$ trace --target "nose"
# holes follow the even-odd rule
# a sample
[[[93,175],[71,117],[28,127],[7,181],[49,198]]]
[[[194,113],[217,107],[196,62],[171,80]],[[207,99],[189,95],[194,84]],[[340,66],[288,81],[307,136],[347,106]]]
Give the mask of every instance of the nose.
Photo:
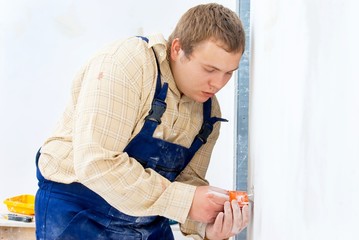
[[[225,73],[219,73],[221,74],[216,74],[209,82],[209,83],[211,90],[215,89],[216,93],[217,92],[227,84],[231,77],[232,76]]]

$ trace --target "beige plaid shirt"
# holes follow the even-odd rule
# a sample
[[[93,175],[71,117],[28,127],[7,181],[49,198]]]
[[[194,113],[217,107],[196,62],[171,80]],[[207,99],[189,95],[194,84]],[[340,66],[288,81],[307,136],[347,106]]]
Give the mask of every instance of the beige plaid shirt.
[[[180,222],[182,231],[188,234],[196,234],[204,235],[204,225],[193,222],[187,219],[194,194],[196,185],[208,185],[205,176],[213,148],[219,133],[219,123],[216,123],[213,131],[206,144],[202,146],[182,173],[177,177],[176,181],[172,183],[151,169],[145,169],[134,159],[130,157],[123,150],[132,138],[139,132],[150,109],[155,89],[157,69],[155,60],[151,46],[155,50],[162,74],[162,81],[168,82],[169,86],[166,102],[167,109],[162,118],[162,122],[155,131],[154,136],[186,147],[190,146],[194,138],[199,131],[202,123],[202,110],[203,104],[194,101],[182,95],[177,88],[170,69],[166,51],[166,42],[162,35],[154,35],[149,37],[149,43],[135,37],[115,42],[96,54],[82,69],[75,78],[72,88],[72,96],[61,119],[51,137],[46,140],[41,149],[42,154],[39,163],[39,168],[46,179],[64,183],[80,182],[101,196],[109,203],[119,210],[129,215],[140,216],[160,215]],[[214,96],[212,107],[212,116],[220,116],[220,109],[217,101]]]

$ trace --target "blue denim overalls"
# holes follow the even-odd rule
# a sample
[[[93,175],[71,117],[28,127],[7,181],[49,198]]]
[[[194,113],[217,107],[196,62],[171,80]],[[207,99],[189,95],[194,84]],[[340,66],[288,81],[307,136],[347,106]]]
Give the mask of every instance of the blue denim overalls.
[[[39,181],[39,189],[36,195],[35,207],[36,221],[36,231],[37,239],[45,239],[50,240],[54,239],[95,240],[107,239],[142,240],[174,240],[168,219],[160,216],[140,217],[129,216],[112,207],[103,198],[80,183],[64,184],[46,180],[37,167],[37,177]],[[211,117],[211,98],[203,104],[203,113],[204,121],[200,131],[189,148],[185,147],[153,137],[154,130],[161,122],[161,117],[166,109],[165,101],[169,84],[165,83],[161,87],[161,77],[159,66],[157,62],[158,73],[155,94],[151,109],[140,132],[133,138],[124,150],[129,156],[134,158],[142,164],[144,168],[151,168],[172,182],[188,164],[198,149],[205,143],[213,128],[213,124],[218,121],[227,121],[216,117]],[[40,150],[36,157],[37,163],[40,156]],[[147,38],[141,38],[147,42]]]

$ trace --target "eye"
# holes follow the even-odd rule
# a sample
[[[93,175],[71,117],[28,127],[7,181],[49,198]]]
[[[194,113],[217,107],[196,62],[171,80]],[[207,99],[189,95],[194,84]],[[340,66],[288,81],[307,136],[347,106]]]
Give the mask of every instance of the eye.
[[[230,76],[234,73],[231,71],[232,72],[227,72],[226,74]]]
[[[209,73],[211,73],[215,71],[215,69],[213,68],[204,68],[205,71]]]

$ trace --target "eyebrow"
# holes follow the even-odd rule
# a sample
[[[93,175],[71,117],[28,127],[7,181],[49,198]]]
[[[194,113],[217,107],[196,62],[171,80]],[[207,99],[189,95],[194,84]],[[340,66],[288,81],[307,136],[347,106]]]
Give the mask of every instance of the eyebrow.
[[[207,67],[214,68],[216,70],[220,71],[222,70],[214,66],[205,64],[203,64]],[[235,69],[227,71],[225,72],[232,72],[236,71],[239,67],[236,67]]]

